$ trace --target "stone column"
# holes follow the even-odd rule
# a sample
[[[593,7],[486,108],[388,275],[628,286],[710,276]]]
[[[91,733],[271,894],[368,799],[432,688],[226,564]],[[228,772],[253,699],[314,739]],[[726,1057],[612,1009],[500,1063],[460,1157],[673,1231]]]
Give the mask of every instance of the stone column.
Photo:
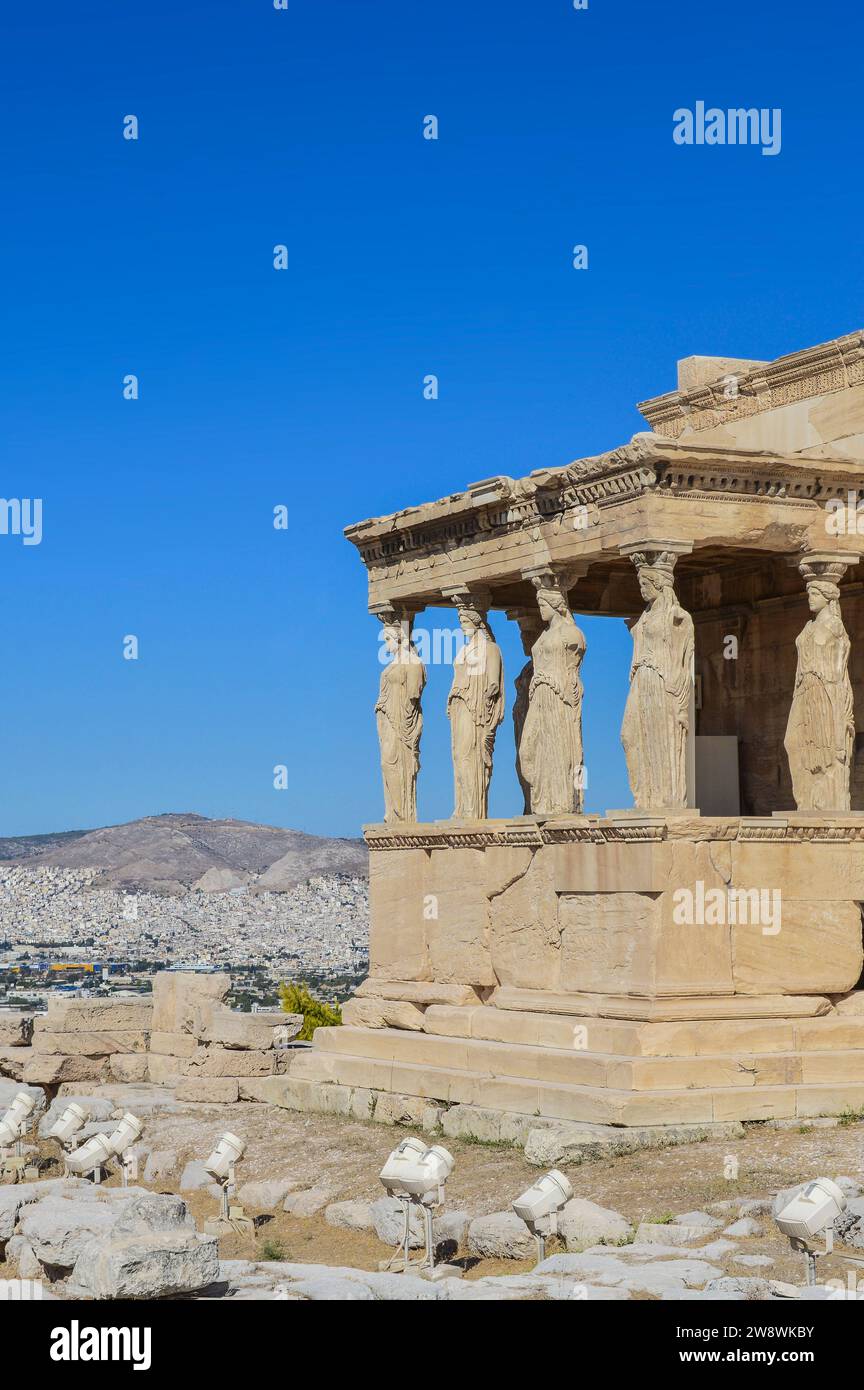
[[[635,807],[645,811],[683,810],[693,801],[688,794],[688,767],[693,728],[694,627],[691,616],[679,605],[672,582],[677,555],[691,551],[688,543],[650,540],[621,547],[621,553],[629,555],[637,570],[641,595],[647,607],[631,626],[634,646],[630,682],[621,735]]]
[[[476,586],[443,590],[443,597],[455,603],[466,642],[454,660],[453,679],[446,710],[450,721],[455,794],[454,818],[471,820],[486,819],[488,814],[488,794],[491,777],[495,736],[504,715],[504,681],[502,655],[488,624],[489,592]]]
[[[515,607],[505,611],[507,618],[518,623],[524,653],[528,659],[515,679],[515,697],[512,712],[516,754],[516,772],[523,794],[524,814],[531,814],[530,786],[522,773],[520,750],[521,738],[528,709],[529,693],[534,670],[531,654],[533,646],[543,630],[544,626],[538,607]]]
[[[381,673],[378,698],[375,708],[379,741],[385,805],[385,823],[416,822],[416,787],[420,764],[419,749],[422,730],[421,696],[426,682],[426,669],[412,641],[411,630],[416,609],[381,603],[370,608],[382,623],[384,643],[391,659]]]
[[[850,642],[840,611],[839,584],[848,566],[859,562],[858,554],[819,552],[800,557],[796,563],[806,585],[811,618],[797,638],[797,671],[784,744],[792,777],[794,800],[799,811],[836,815],[850,812],[850,782],[855,738],[853,695],[848,669]]]
[[[519,751],[522,776],[528,787],[532,814],[553,816],[583,812],[585,786],[581,716],[583,692],[580,670],[587,644],[569,609],[568,592],[576,572],[549,565],[523,571],[523,576],[535,586],[543,629],[532,647],[533,670],[528,695],[528,705]]]

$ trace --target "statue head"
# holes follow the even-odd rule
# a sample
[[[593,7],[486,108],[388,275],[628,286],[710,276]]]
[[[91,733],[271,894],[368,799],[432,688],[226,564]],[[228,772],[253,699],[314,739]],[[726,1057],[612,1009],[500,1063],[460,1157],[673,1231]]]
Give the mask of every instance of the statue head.
[[[812,613],[817,614],[827,607],[834,605],[839,606],[840,591],[838,586],[830,581],[817,579],[808,580],[807,588],[808,605]]]
[[[638,582],[641,596],[646,603],[651,604],[664,593],[674,594],[673,580],[676,555],[672,552],[658,551],[634,552],[631,558],[637,570]]]
[[[557,617],[572,618],[566,597],[559,588],[548,586],[538,587],[537,596],[539,614],[544,624],[548,625]]]

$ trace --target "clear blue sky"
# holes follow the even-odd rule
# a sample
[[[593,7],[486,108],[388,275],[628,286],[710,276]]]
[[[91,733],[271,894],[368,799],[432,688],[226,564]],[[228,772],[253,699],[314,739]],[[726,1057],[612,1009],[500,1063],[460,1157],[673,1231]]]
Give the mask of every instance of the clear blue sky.
[[[675,359],[693,353],[771,357],[861,326],[861,9],[846,2],[592,0],[582,13],[567,0],[294,0],[281,12],[268,0],[46,0],[2,9],[2,495],[44,499],[44,541],[37,547],[0,535],[3,617],[1,834],[98,825],[167,810],[194,810],[346,835],[382,814],[374,723],[378,625],[366,615],[365,572],[341,527],[503,472],[517,475],[616,445],[644,426],[633,403],[675,386]],[[587,622],[585,726],[590,809],[629,804],[618,737],[631,639],[614,621]],[[710,105],[782,108],[782,153],[770,159],[757,148],[675,146],[671,113],[702,98]],[[445,704],[449,671],[433,670],[427,690],[420,815],[440,818],[453,808]],[[508,711],[493,781],[492,813],[519,812]],[[523,658],[503,618],[496,624],[511,679]],[[570,268],[574,243],[589,245],[589,271]],[[140,400],[122,400],[124,374],[140,376]],[[424,374],[439,374],[440,400],[423,400]],[[139,636],[140,660],[123,660],[123,635]],[[274,244],[288,244],[289,270],[273,271]],[[422,139],[424,115],[439,116],[440,140]],[[124,115],[140,118],[139,141],[122,139]],[[272,529],[272,508],[289,505],[288,531]],[[272,789],[274,764],[289,765],[288,789]]]

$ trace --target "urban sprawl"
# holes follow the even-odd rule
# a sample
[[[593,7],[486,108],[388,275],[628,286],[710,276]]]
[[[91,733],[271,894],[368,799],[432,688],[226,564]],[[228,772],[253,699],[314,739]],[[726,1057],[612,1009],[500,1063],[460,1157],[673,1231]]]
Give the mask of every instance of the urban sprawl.
[[[321,999],[341,999],[368,971],[368,903],[366,878],[341,875],[321,875],[281,892],[258,891],[252,886],[208,893],[196,888],[170,895],[100,886],[101,870],[14,866],[0,869],[0,1006],[44,1006],[52,993],[147,992],[153,975],[164,968],[230,972],[234,1007],[268,1007],[277,1002],[279,983],[307,983]]]

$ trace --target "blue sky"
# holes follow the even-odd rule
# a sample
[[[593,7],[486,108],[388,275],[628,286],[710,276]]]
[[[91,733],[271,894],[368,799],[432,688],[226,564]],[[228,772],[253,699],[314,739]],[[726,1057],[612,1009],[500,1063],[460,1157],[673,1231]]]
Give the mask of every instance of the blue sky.
[[[736,0],[721,6],[600,1],[574,12],[571,0],[294,0],[281,12],[268,0],[47,0],[2,14],[2,494],[44,499],[42,545],[0,535],[4,644],[0,704],[4,733],[0,834],[92,826],[175,809],[350,835],[382,813],[374,723],[378,625],[366,615],[365,572],[341,527],[500,473],[520,474],[614,446],[645,426],[633,403],[675,386],[675,359],[698,352],[770,358],[861,326],[861,11],[847,4]],[[630,804],[618,738],[631,640],[621,623],[586,620],[585,728],[590,810]],[[673,110],[707,104],[782,108],[782,153],[772,158],[751,147],[679,147],[672,142]],[[422,818],[444,817],[453,808],[445,705],[449,671],[430,672],[419,799]],[[509,716],[500,736],[491,813],[518,813]],[[495,625],[511,679],[524,658],[503,616]],[[570,247],[588,244],[589,270],[572,270]],[[274,244],[289,246],[289,270],[272,269]],[[440,399],[423,400],[425,374],[440,376]],[[140,399],[123,400],[125,374],[139,375]],[[440,119],[438,142],[422,139],[423,116]],[[122,139],[124,115],[138,115],[139,140]],[[124,635],[139,637],[139,660],[123,660]],[[277,504],[289,506],[288,530],[271,526]],[[288,765],[288,788],[273,789],[274,765]]]

